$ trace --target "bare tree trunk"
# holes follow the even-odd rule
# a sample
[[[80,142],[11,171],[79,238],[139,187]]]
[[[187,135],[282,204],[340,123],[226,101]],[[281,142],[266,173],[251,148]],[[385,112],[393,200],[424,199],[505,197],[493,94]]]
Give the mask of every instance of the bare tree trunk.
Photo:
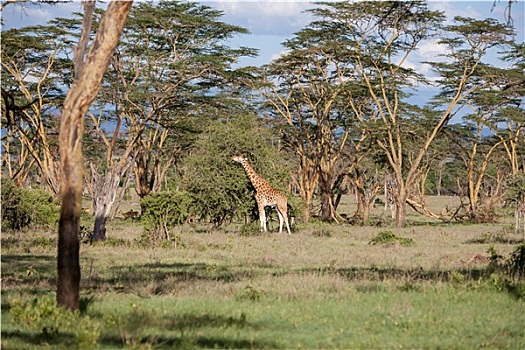
[[[131,181],[132,172],[128,170],[126,173],[124,182],[121,189],[119,194],[118,194],[115,202],[113,205],[113,210],[110,217],[112,221],[115,218],[121,203],[129,187],[130,179]]]
[[[120,182],[120,180],[126,173],[128,171],[130,162],[123,169],[119,163],[107,170],[106,174],[99,174],[98,170],[91,162],[92,182],[92,195],[95,220],[92,241],[102,241],[106,239],[106,223],[111,214],[111,211],[116,200]]]
[[[407,190],[404,183],[398,180],[397,179],[402,178],[398,175],[396,181],[396,187],[393,193],[394,197],[395,209],[395,217],[396,227],[402,228],[406,226],[406,221],[407,199],[408,195]]]
[[[82,210],[83,165],[82,142],[85,115],[100,89],[103,76],[106,71],[112,55],[117,45],[126,20],[132,5],[132,1],[112,1],[109,5],[85,60],[77,55],[75,59],[75,66],[81,61],[83,67],[72,88],[68,93],[64,102],[59,138],[60,158],[62,174],[61,191],[62,201],[58,232],[57,279],[57,303],[71,310],[77,310],[79,306],[80,281],[79,244],[80,218]],[[86,8],[95,5],[94,1],[85,3]]]
[[[300,157],[301,164],[297,171],[297,183],[301,198],[304,202],[304,206],[302,212],[302,218],[303,222],[309,222],[310,218],[310,211],[313,199],[314,194],[318,184],[319,174],[315,170],[315,166],[312,161],[308,157],[301,155]]]
[[[325,173],[321,173],[319,179],[320,177],[319,185],[321,200],[321,218],[324,220],[335,220],[336,213],[333,200],[333,193],[332,182],[330,178],[330,174]]]
[[[334,212],[335,212],[333,205],[332,200],[333,199],[331,191],[329,191],[321,189],[321,218],[324,220],[332,220],[334,216]]]
[[[363,204],[363,222],[366,223],[368,222],[370,213],[371,205],[371,203],[367,201],[364,201]]]
[[[150,164],[152,160],[151,157],[152,157],[151,153],[141,148],[135,159],[135,165],[134,169],[135,177],[135,190],[140,199],[144,198],[151,192],[155,178],[155,166],[152,172],[154,174],[149,174],[148,171]],[[141,204],[141,215],[145,214],[144,213],[145,209]],[[148,179],[148,175],[152,176]]]
[[[395,219],[396,223],[396,227],[401,228],[405,227],[406,225],[406,200],[404,201],[400,201],[396,204]]]

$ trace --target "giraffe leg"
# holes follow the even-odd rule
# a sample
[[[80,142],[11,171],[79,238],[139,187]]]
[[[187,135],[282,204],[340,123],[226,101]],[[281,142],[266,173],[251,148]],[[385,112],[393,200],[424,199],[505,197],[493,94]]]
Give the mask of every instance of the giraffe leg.
[[[283,220],[286,225],[286,227],[289,235],[291,232],[288,219],[287,210],[287,203],[283,203],[285,204],[278,205],[277,208],[279,214],[280,224],[280,228],[279,232],[280,234],[282,232]]]
[[[291,234],[290,226],[289,225],[289,221],[287,216],[288,215],[284,216],[284,219],[288,233],[289,234]]]
[[[288,217],[286,215],[285,220],[285,222],[288,233],[289,234],[291,234],[291,230],[290,229]]]
[[[260,205],[258,206],[259,210],[259,214],[261,229],[265,232],[267,231],[266,222],[266,217],[265,210],[263,205]]]
[[[279,219],[279,234],[283,233],[282,232],[283,224],[283,220],[284,222],[283,216],[280,211],[281,210],[277,210],[278,215]]]

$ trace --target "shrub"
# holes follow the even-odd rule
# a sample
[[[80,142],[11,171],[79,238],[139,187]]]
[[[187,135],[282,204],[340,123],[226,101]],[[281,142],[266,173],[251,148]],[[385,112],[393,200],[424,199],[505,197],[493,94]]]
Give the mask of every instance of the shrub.
[[[520,279],[525,279],[525,243],[522,243],[516,247],[516,248],[511,254],[507,261],[507,265],[509,273],[513,278]]]
[[[73,312],[61,307],[57,306],[55,299],[51,296],[35,298],[29,302],[24,302],[20,300],[14,300],[10,309],[10,313],[16,323],[22,325],[31,331],[38,332],[41,337],[46,340],[54,340],[62,336],[70,334],[74,334],[78,348],[97,348],[100,335],[100,324],[87,317],[81,317],[78,311]]]
[[[391,231],[380,231],[376,236],[369,241],[369,245],[386,244],[398,243],[403,246],[411,246],[415,245],[415,241],[413,239],[409,238],[398,237]]]
[[[2,224],[2,229],[10,229],[18,231],[33,226],[42,225],[44,226],[55,225],[59,218],[60,210],[58,199],[52,195],[44,191],[37,189],[29,189],[19,188],[9,179],[2,178],[1,194],[2,198],[2,206],[1,210]]]
[[[285,155],[274,146],[274,138],[271,129],[259,122],[255,114],[243,113],[229,115],[227,121],[220,119],[211,121],[204,129],[197,139],[188,157],[185,158],[183,168],[185,169],[182,181],[183,188],[194,195],[195,201],[195,213],[198,217],[207,218],[218,226],[235,217],[242,217],[251,216],[256,210],[256,203],[254,197],[254,189],[241,166],[231,160],[231,156],[236,153],[242,152],[248,157],[254,169],[274,187],[286,193],[286,188],[288,183],[290,163]]]
[[[165,192],[152,193],[145,197],[140,203],[145,209],[141,219],[144,225],[144,234],[149,243],[155,243],[161,241],[170,240],[170,235],[169,230],[177,225],[183,224],[191,214],[191,208],[193,204],[193,199],[190,193],[175,191],[163,191]]]
[[[329,224],[322,222],[318,222],[320,223],[316,223],[312,232],[313,235],[317,237],[331,237],[333,236],[333,232],[332,228]]]
[[[240,228],[240,235],[243,236],[260,235],[261,233],[260,221],[256,220],[258,221],[254,221],[247,223],[243,224]]]
[[[502,255],[498,254],[493,246],[489,246],[488,253],[491,255],[490,260],[491,260],[490,265],[493,272],[490,279],[494,287],[499,291],[505,290],[510,294],[518,299],[525,299],[525,242],[516,247],[516,248],[506,260]]]
[[[251,285],[248,285],[238,292],[236,296],[237,300],[244,301],[250,301],[257,302],[261,300],[261,298],[265,295],[264,291]]]
[[[303,212],[303,207],[304,209],[306,205],[299,196],[290,195],[286,198],[288,198],[288,209],[287,207],[288,213],[287,212],[290,223],[292,231],[293,230],[293,226],[299,223],[299,222],[302,218]],[[293,220],[293,225],[292,223]]]

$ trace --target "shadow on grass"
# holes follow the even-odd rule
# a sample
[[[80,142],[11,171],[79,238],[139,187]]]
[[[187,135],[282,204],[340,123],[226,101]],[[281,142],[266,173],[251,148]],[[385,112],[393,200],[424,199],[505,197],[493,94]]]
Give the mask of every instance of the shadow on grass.
[[[7,291],[20,291],[25,294],[36,295],[49,292],[50,288],[54,289],[56,284],[56,257],[49,255],[1,255],[2,289],[1,293],[3,297]],[[7,306],[2,297],[2,309]]]
[[[12,331],[8,331],[2,330],[1,335],[3,340],[9,340],[10,343],[17,344],[23,343],[25,345],[32,345],[39,348],[43,348],[45,347],[52,348],[60,346],[62,348],[76,348],[76,342],[75,337],[71,334],[61,333],[50,335],[39,333],[39,334],[32,332],[16,330]]]
[[[271,265],[235,266],[227,266],[203,263],[149,263],[123,266],[112,266],[106,273],[93,276],[83,274],[83,289],[97,289],[105,287],[119,290],[123,292],[134,290],[138,285],[168,281],[170,285],[175,285],[179,282],[213,281],[228,283],[246,280],[262,275],[283,276],[289,274],[336,274],[351,280],[360,280],[381,281],[389,279],[418,280],[445,282],[451,280],[451,275],[461,273],[466,279],[475,280],[488,277],[495,271],[489,264],[482,266],[468,266],[464,268],[451,270],[439,269],[424,270],[420,268],[404,269],[393,267],[354,267],[344,268],[322,267],[312,267],[301,269],[288,269]],[[43,292],[48,292],[55,287],[56,275],[56,262],[55,257],[46,255],[3,255],[1,259],[2,265],[2,294],[7,290],[21,290],[25,293],[36,294]],[[85,300],[88,305],[91,300]]]
[[[460,274],[467,280],[477,280],[488,277],[495,271],[490,265],[483,267],[472,267],[450,270],[443,270],[437,269],[425,270],[421,268],[410,269],[369,267],[341,268],[337,269],[333,268],[305,269],[299,270],[300,273],[325,274],[333,274],[342,276],[351,281],[371,281],[378,282],[397,279],[399,280],[447,282],[451,280],[455,276]]]
[[[41,272],[48,273],[55,272],[56,266],[56,257],[49,255],[7,255],[3,254],[0,259],[2,266],[2,275],[13,274],[23,272],[27,272],[29,267],[34,267],[36,270],[36,272]]]
[[[273,342],[243,339],[241,330],[245,328],[257,328],[254,324],[247,321],[244,312],[239,316],[227,316],[212,314],[197,315],[189,314],[183,314],[160,318],[146,322],[142,319],[134,317],[132,313],[122,317],[122,321],[118,325],[118,330],[109,330],[109,334],[101,337],[100,344],[102,348],[115,348],[121,346],[133,346],[148,345],[157,349],[166,348],[175,348],[179,349],[194,348],[277,348],[277,344]],[[217,336],[211,334],[224,333],[229,328],[235,328],[237,336]],[[164,334],[154,334],[160,331]],[[209,336],[203,335],[209,332]],[[119,332],[119,336],[114,335]]]
[[[517,245],[525,242],[525,239],[521,238],[512,238],[504,236],[496,236],[492,237],[482,237],[471,239],[465,241],[464,244],[493,244],[495,243],[502,244]]]
[[[171,284],[175,284],[179,282],[208,281],[222,282],[229,283],[246,279],[252,278],[260,272],[254,270],[253,268],[240,266],[225,266],[202,263],[175,263],[171,264],[153,263],[139,264],[124,266],[113,266],[103,275],[95,275],[92,277],[84,274],[84,288],[93,289],[101,288],[104,286],[113,286],[114,289],[124,292],[128,289],[135,289],[139,285],[144,285],[150,283],[156,283],[167,281]]]
[[[123,340],[119,337],[105,337],[101,339],[100,348],[120,348],[118,347],[147,348],[150,346],[156,349],[193,349],[197,348],[214,349],[275,349],[279,348],[275,343],[269,342],[264,342],[256,340],[236,339],[231,339],[226,337],[186,336],[179,337],[151,336],[147,336],[141,339],[128,341],[128,344],[123,344]]]
[[[154,319],[156,315],[151,315],[149,319],[134,317],[133,313],[122,315],[122,320],[115,329],[105,329],[100,338],[99,344],[101,349],[114,348],[141,348],[170,349],[175,348],[179,349],[194,348],[234,348],[238,349],[253,348],[278,348],[277,344],[267,341],[243,339],[241,330],[246,327],[255,328],[255,325],[248,322],[244,314],[236,317],[210,314],[200,315],[184,314]],[[50,335],[20,330],[1,330],[2,339],[9,344],[23,344],[30,347],[37,346],[68,348],[76,348],[75,335],[66,333],[55,333]],[[203,335],[207,330],[211,333],[224,333],[227,328],[237,328],[237,335],[231,336]]]

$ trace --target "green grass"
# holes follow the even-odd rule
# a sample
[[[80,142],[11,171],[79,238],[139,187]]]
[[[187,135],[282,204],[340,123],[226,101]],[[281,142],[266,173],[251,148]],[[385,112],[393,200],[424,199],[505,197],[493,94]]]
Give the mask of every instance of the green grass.
[[[305,225],[291,236],[275,234],[241,235],[237,225],[214,231],[206,227],[185,226],[175,231],[177,244],[165,244],[160,247],[143,247],[137,241],[142,232],[139,222],[116,221],[108,225],[108,242],[81,246],[81,312],[79,326],[101,331],[97,336],[100,349],[129,348],[355,348],[462,348],[525,348],[525,299],[519,283],[510,285],[504,275],[490,266],[489,247],[506,258],[523,238],[512,233],[505,224],[479,225],[438,224],[418,218],[419,224],[402,229],[320,224]],[[55,334],[13,319],[12,308],[38,298],[54,298],[56,275],[56,232],[27,232],[18,234],[2,233],[2,349],[68,349],[76,347],[78,334],[65,326],[59,326]],[[368,244],[388,230],[392,237],[406,239],[415,244]],[[472,259],[478,255],[487,259]]]
[[[175,299],[168,297],[149,299],[131,298],[103,301],[92,311],[107,314],[120,314],[116,307],[130,310],[125,320],[106,329],[107,334],[102,334],[102,341],[113,339],[115,334],[122,332],[158,345],[184,347],[314,348],[390,348],[402,346],[412,348],[432,347],[487,348],[501,347],[516,348],[523,347],[524,336],[522,327],[525,317],[509,297],[501,294],[493,296],[475,291],[459,291],[444,286],[427,288],[422,292],[405,292],[384,290],[371,292],[350,291],[343,299],[322,298],[290,300],[268,296],[256,301],[247,301],[192,298]],[[491,304],[487,311],[473,306]],[[136,325],[136,315],[147,322]]]
[[[137,296],[112,294],[93,299],[85,314],[103,323],[100,339],[101,348],[117,348],[141,344],[148,344],[158,348],[347,348],[523,348],[525,341],[523,326],[525,322],[525,310],[510,295],[441,285],[421,285],[417,290],[404,291],[396,288],[381,287],[371,290],[350,287],[345,295],[332,298],[327,294],[321,297],[307,298],[276,295],[269,293],[256,300],[232,298],[194,297],[174,298],[168,295],[144,298]],[[6,314],[7,327],[3,328],[3,344],[8,348],[18,348],[27,346],[28,341],[39,339],[38,334],[16,331]],[[52,345],[57,347],[61,344],[46,343],[40,339],[42,349]]]

